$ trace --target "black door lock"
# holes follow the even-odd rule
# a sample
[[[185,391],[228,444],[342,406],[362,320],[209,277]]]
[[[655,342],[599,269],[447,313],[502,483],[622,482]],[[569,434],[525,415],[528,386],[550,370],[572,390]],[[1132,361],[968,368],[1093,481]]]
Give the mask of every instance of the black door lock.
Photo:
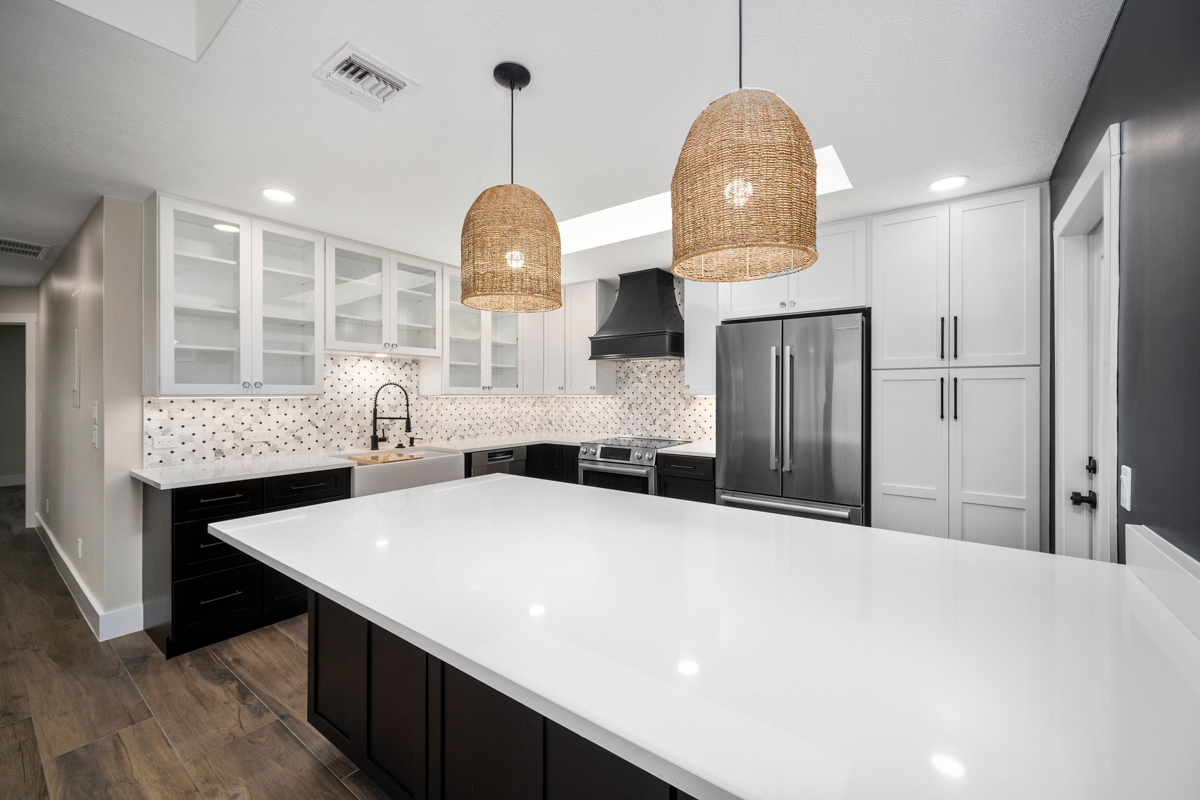
[[[1085,469],[1088,473],[1093,474],[1097,473],[1098,466],[1096,461],[1093,457],[1089,456],[1086,464]]]
[[[1089,491],[1085,496],[1079,492],[1071,492],[1070,498],[1073,505],[1078,506],[1085,504],[1091,506],[1094,510],[1097,506],[1097,494],[1093,491]]]

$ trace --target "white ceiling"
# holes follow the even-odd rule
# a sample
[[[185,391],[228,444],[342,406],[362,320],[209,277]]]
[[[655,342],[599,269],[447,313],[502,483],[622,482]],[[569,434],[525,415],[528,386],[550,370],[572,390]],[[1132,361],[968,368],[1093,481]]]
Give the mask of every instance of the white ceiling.
[[[141,201],[155,189],[456,264],[463,214],[480,191],[508,178],[508,96],[490,77],[496,62],[516,59],[531,68],[533,83],[517,100],[516,178],[540,193],[560,220],[666,191],[689,124],[708,102],[736,87],[736,0],[609,0],[598,4],[545,0],[242,0],[198,64],[50,0],[4,0],[0,18],[0,236],[62,247],[101,194]],[[811,0],[745,0],[745,84],[774,89],[797,110],[817,147],[834,144],[855,189],[821,197],[819,219],[831,221],[939,199],[924,187],[936,177],[967,173],[973,180],[951,197],[1047,179],[1122,0]],[[312,72],[348,40],[420,84],[382,113],[367,110],[321,87]],[[669,265],[671,235],[664,233],[564,257],[564,281],[613,275],[625,268]],[[49,263],[0,258],[0,284],[35,284]],[[291,206],[272,205],[257,193],[264,186],[286,188],[300,198]]]

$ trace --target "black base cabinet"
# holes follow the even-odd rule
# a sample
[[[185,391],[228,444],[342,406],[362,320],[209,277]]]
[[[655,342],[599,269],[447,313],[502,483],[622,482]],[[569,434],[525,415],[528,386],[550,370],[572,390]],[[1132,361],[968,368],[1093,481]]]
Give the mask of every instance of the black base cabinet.
[[[547,444],[538,444],[527,447],[526,476],[569,483],[578,483],[578,455],[579,447],[575,445]]]
[[[715,475],[715,462],[712,458],[662,454],[658,458],[657,471],[657,495],[675,498],[715,504],[716,500]]]
[[[168,658],[305,612],[307,604],[306,587],[206,532],[210,523],[347,498],[351,495],[351,468],[335,468],[316,472],[164,490],[143,486],[143,592],[144,626],[148,635]]]
[[[309,675],[308,720],[394,800],[693,800],[650,774],[318,594],[309,593]]]

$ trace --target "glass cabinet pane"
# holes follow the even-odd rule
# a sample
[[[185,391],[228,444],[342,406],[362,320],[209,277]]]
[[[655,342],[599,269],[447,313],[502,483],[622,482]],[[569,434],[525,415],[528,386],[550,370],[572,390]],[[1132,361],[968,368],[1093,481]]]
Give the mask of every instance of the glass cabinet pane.
[[[336,246],[334,260],[334,297],[329,299],[335,305],[334,338],[338,341],[379,345],[383,345],[383,281],[384,267],[382,258],[357,252]]]
[[[437,346],[436,336],[437,302],[437,274],[435,270],[398,262],[395,266],[394,283],[396,302],[396,324],[395,341],[398,346],[434,350]]]
[[[493,389],[519,389],[518,350],[518,340],[519,318],[517,313],[491,312],[491,380],[489,384]]]
[[[295,238],[271,231],[262,231],[262,313],[263,383],[285,387],[315,384],[316,356],[315,330],[316,326],[316,245],[314,241]]]
[[[249,233],[236,224],[176,209],[173,213],[173,232],[172,255],[174,284],[172,301],[174,320],[174,383],[179,384],[211,384],[238,385],[241,381],[240,323],[243,310],[240,306],[240,237]]]
[[[449,381],[450,388],[479,388],[483,385],[481,369],[482,339],[482,312],[461,304],[461,280],[459,274],[451,274],[449,286],[450,298],[449,308],[447,353]]]

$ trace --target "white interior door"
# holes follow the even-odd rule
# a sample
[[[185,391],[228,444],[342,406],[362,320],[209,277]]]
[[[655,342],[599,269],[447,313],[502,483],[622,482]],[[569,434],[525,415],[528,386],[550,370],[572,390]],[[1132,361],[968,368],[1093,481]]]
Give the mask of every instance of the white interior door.
[[[949,530],[950,538],[1038,551],[1040,545],[1039,510],[1039,371],[1037,367],[950,369]]]
[[[1041,216],[1039,186],[959,201],[950,205],[950,367],[1036,365],[1040,360]]]
[[[719,284],[721,301],[721,319],[747,318],[782,314],[788,312],[789,294],[789,276],[783,275],[763,279]]]
[[[565,358],[566,335],[565,328],[565,306],[542,314],[543,320],[543,393],[548,394],[565,394]]]
[[[876,217],[872,221],[873,367],[878,368],[935,368],[949,365],[949,207],[941,205]]]
[[[944,369],[873,371],[872,410],[872,493],[871,526],[941,537],[947,537],[949,489],[948,468],[949,373]]]

